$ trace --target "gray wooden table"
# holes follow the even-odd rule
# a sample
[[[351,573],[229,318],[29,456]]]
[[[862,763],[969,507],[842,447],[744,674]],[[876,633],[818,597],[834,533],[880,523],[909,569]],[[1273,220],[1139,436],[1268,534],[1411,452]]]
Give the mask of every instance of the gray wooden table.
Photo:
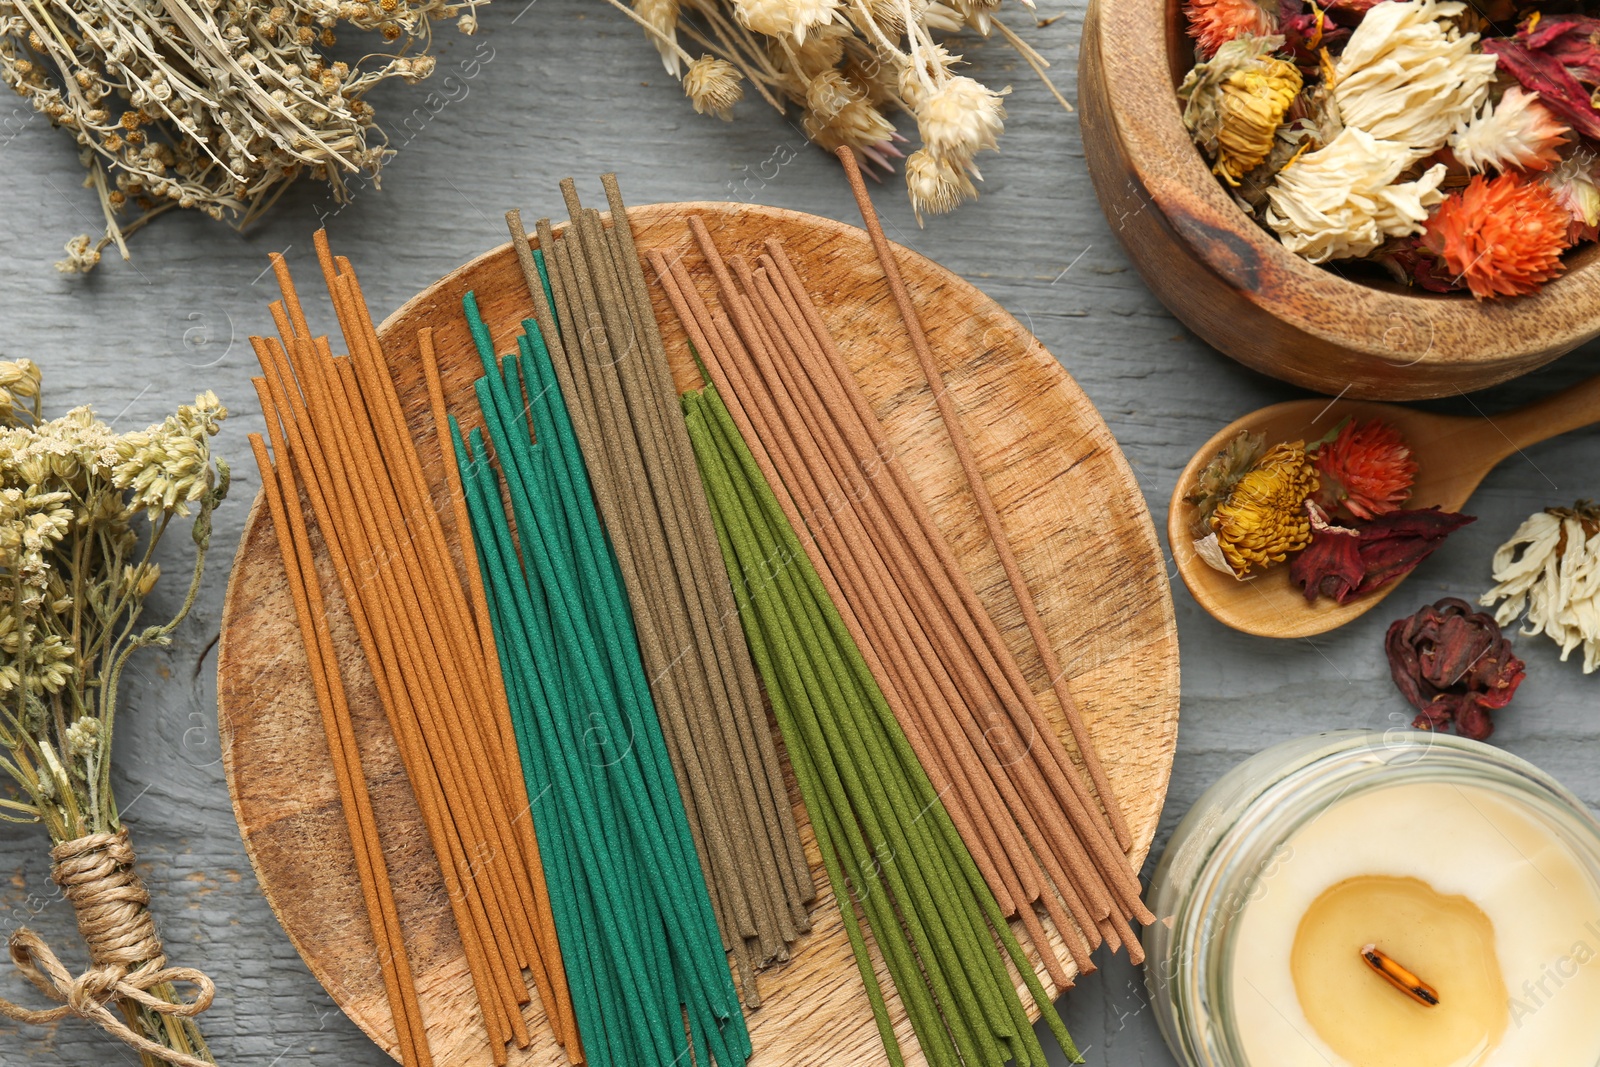
[[[384,171],[381,190],[363,186],[342,209],[309,184],[286,196],[268,222],[245,237],[199,216],[165,217],[135,239],[133,263],[109,262],[89,278],[59,276],[51,269],[68,237],[95,229],[99,213],[68,138],[8,99],[0,99],[0,353],[42,363],[52,411],[90,402],[121,428],[146,424],[206,387],[235,409],[219,445],[236,464],[235,495],[218,516],[214,561],[201,602],[171,648],[137,661],[125,686],[115,785],[133,827],[171,956],[212,974],[220,994],[203,1023],[221,1063],[257,1067],[388,1062],[312,979],[266,906],[240,844],[220,764],[215,707],[215,647],[227,571],[256,482],[244,435],[262,427],[248,379],[255,368],[246,337],[269,330],[266,253],[281,250],[303,273],[312,270],[310,233],[326,221],[338,250],[358,263],[373,308],[382,315],[450,269],[506,239],[500,214],[508,207],[559,215],[556,181],[571,174],[598,200],[597,174],[615,168],[632,202],[745,199],[854,221],[854,210],[833,160],[806,145],[794,123],[753,102],[729,125],[695,115],[635,27],[597,0],[496,0],[475,40],[440,30],[438,76],[422,88],[385,91],[375,101],[398,154]],[[973,280],[1039,335],[1097,404],[1129,458],[1160,529],[1175,478],[1194,448],[1232,417],[1297,393],[1220,357],[1173,319],[1139,282],[1097,207],[1084,166],[1078,128],[1003,44],[972,40],[960,48],[987,83],[1014,85],[1002,155],[983,159],[983,199],[918,230],[897,178],[876,196],[892,236]],[[1538,447],[1493,472],[1471,504],[1480,521],[1453,537],[1388,604],[1338,633],[1281,644],[1231,633],[1203,615],[1179,584],[1174,591],[1183,649],[1182,727],[1160,842],[1203,789],[1234,762],[1276,740],[1331,727],[1398,725],[1410,715],[1388,678],[1380,644],[1387,621],[1443,594],[1473,597],[1487,586],[1490,553],[1534,509],[1600,494],[1600,431],[1590,429]],[[1530,674],[1494,740],[1552,771],[1592,804],[1599,803],[1600,676],[1585,678],[1544,640],[1519,640]],[[1093,1064],[1169,1064],[1135,970],[1112,960],[1063,1000],[1068,1022]],[[69,912],[53,895],[43,834],[9,826],[0,831],[0,934],[28,923],[56,944],[77,946]],[[133,1055],[76,1021],[34,1030],[0,1024],[0,1064],[135,1063]],[[1437,405],[1451,411],[1494,413],[1600,371],[1600,348],[1593,347],[1493,393]],[[1072,97],[1083,0],[1043,0],[1041,14],[1066,16],[1028,34]],[[0,995],[36,1001],[33,990],[6,972]]]

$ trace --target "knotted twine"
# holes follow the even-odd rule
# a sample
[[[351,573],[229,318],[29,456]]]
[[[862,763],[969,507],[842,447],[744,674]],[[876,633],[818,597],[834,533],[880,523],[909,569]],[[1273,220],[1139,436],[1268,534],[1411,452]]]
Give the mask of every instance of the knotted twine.
[[[52,876],[74,908],[79,931],[89,951],[90,967],[76,979],[40,937],[24,927],[9,937],[10,955],[17,970],[45,995],[62,1006],[35,1011],[0,998],[0,1014],[22,1023],[39,1024],[55,1022],[71,1014],[89,1020],[131,1047],[180,1067],[215,1067],[213,1061],[171,1049],[134,1031],[106,1006],[114,997],[131,1000],[158,1014],[190,1019],[209,1008],[216,988],[203,972],[189,968],[168,968],[161,942],[148,907],[150,897],[134,869],[135,855],[124,828],[115,833],[97,833],[59,844],[52,851]],[[149,992],[164,983],[187,983],[198,990],[193,1001],[175,1003]]]

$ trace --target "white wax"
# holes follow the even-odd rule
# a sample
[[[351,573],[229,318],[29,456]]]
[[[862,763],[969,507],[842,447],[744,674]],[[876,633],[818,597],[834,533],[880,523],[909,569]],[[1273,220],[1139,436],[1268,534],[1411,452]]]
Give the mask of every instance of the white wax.
[[[1497,793],[1480,787],[1414,783],[1378,789],[1338,802],[1292,837],[1237,920],[1232,988],[1237,1026],[1250,1067],[1354,1067],[1322,1041],[1301,1009],[1291,971],[1291,951],[1302,916],[1325,890],[1352,877],[1375,875],[1419,878],[1442,894],[1465,896],[1494,923],[1496,950],[1510,998],[1509,1023],[1499,1045],[1471,1063],[1472,1067],[1593,1067],[1600,1062],[1600,892],[1572,854],[1549,829]]]

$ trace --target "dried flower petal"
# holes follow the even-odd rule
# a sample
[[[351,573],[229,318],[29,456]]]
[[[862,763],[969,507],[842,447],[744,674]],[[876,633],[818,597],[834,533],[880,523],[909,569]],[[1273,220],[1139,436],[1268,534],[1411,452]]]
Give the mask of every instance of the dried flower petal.
[[[1600,138],[1600,112],[1596,111],[1588,89],[1600,84],[1600,45],[1596,45],[1596,34],[1600,29],[1600,20],[1578,16],[1555,16],[1524,21],[1513,38],[1485,40],[1483,52],[1498,59],[1499,63],[1559,118],[1588,139]]]
[[[1313,602],[1320,596],[1328,597],[1342,605],[1355,595],[1365,572],[1358,550],[1359,531],[1331,525],[1315,504],[1307,504],[1311,511],[1313,531],[1310,544],[1291,561],[1290,579],[1300,586],[1308,602]]]
[[[1240,478],[1212,516],[1211,527],[1224,558],[1235,576],[1243,577],[1281,561],[1309,544],[1311,531],[1304,501],[1318,489],[1318,475],[1306,456],[1303,441],[1274,445],[1250,471]]]
[[[1420,712],[1412,725],[1420,729],[1442,729],[1453,722],[1458,735],[1485,741],[1494,730],[1488,712],[1508,705],[1525,674],[1524,663],[1514,655],[1495,620],[1458,598],[1446,598],[1390,625],[1385,642],[1393,679],[1403,695]]]
[[[1282,170],[1277,183],[1268,193],[1270,205],[1265,220],[1289,249],[1316,264],[1336,259],[1367,256],[1387,239],[1421,232],[1430,208],[1442,200],[1439,188],[1447,172],[1443,164],[1434,165],[1413,182],[1396,181],[1413,160],[1411,150],[1398,142],[1378,140],[1358,128],[1346,127],[1329,145],[1306,154]]]
[[[1524,634],[1546,634],[1561,647],[1561,660],[1566,661],[1573,650],[1582,647],[1584,654],[1583,669],[1586,674],[1600,669],[1600,506],[1581,500],[1571,508],[1550,508],[1532,515],[1493,556],[1493,576],[1498,584],[1484,594],[1479,603],[1488,607],[1500,602],[1495,619],[1503,626],[1525,615]]]
[[[1242,35],[1262,36],[1278,33],[1277,16],[1255,0],[1188,0],[1184,5],[1184,14],[1188,23],[1188,34],[1197,41],[1197,49],[1203,58],[1210,58],[1225,44]]]
[[[1560,205],[1548,184],[1528,180],[1515,172],[1506,172],[1491,180],[1476,175],[1466,188],[1445,198],[1429,221],[1422,244],[1443,259],[1449,269],[1464,280],[1478,299],[1532,293],[1564,271],[1561,254],[1567,247],[1571,214]]]
[[[1444,145],[1447,137],[1483,103],[1496,68],[1495,57],[1477,52],[1478,35],[1460,33],[1452,19],[1466,11],[1466,4],[1450,0],[1389,0],[1370,9],[1335,64],[1333,91],[1345,123],[1382,140],[1400,143],[1412,150],[1414,160],[1426,157]]]
[[[1456,530],[1475,521],[1475,517],[1431,508],[1391,512],[1358,526],[1361,537],[1358,545],[1365,572],[1362,583],[1355,593],[1363,594],[1408,574],[1440,547],[1447,536]]]
[[[1333,439],[1317,447],[1314,458],[1322,481],[1317,501],[1330,512],[1342,505],[1358,519],[1369,519],[1396,510],[1405,500],[1414,481],[1417,468],[1403,437],[1396,428],[1380,419],[1359,423],[1352,419],[1343,424]]]
[[[1454,133],[1449,142],[1456,159],[1470,171],[1518,169],[1544,171],[1560,160],[1559,147],[1567,142],[1568,127],[1558,121],[1534,94],[1513,87],[1508,89],[1497,103],[1486,103],[1482,111]]]

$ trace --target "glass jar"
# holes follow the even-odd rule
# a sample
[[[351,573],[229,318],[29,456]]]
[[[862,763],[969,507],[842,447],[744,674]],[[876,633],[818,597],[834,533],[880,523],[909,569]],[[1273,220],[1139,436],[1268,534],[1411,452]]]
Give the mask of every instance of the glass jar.
[[[1234,936],[1247,907],[1264,896],[1275,870],[1295,856],[1290,839],[1331,806],[1371,790],[1409,783],[1470,785],[1494,792],[1556,836],[1600,896],[1600,825],[1579,799],[1525,760],[1488,745],[1441,734],[1410,730],[1379,732],[1355,730],[1320,734],[1275,745],[1235,766],[1200,797],[1175,831],[1154,873],[1147,901],[1158,920],[1144,931],[1146,985],[1166,1043],[1185,1067],[1277,1067],[1249,1059],[1239,1032],[1233,993]],[[1562,1064],[1558,1067],[1594,1067],[1595,1059]]]

